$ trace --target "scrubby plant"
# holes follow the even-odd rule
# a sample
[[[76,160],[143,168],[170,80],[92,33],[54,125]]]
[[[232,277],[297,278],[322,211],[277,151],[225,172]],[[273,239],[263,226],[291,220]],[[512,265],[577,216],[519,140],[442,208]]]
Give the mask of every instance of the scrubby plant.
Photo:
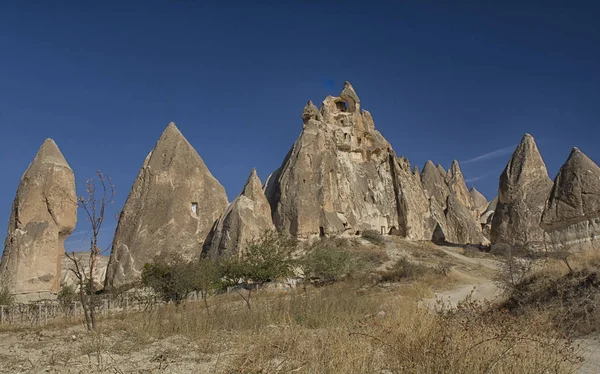
[[[432,268],[422,264],[410,261],[404,258],[401,258],[389,269],[380,273],[380,279],[384,282],[398,282],[406,280],[411,280],[429,273],[438,273],[441,275],[446,275],[448,270],[444,267],[440,267]]]
[[[320,285],[326,285],[340,280],[349,275],[353,268],[352,257],[349,252],[344,250],[325,246],[315,246],[305,257],[302,262],[305,278],[313,283]]]
[[[3,287],[0,287],[0,305],[6,306],[11,305],[14,301],[14,297],[7,288]]]
[[[60,290],[57,296],[58,301],[65,314],[69,312],[73,303],[77,300],[78,296],[75,287],[72,285],[62,285]]]
[[[382,234],[375,230],[365,230],[361,232],[361,237],[366,240],[376,245],[381,245],[385,244],[385,239],[384,239]]]

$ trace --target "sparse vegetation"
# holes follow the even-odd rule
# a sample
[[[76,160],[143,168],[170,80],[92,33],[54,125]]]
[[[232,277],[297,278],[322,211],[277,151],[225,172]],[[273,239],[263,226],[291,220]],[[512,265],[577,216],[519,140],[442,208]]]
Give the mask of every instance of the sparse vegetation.
[[[381,245],[385,244],[385,240],[382,235],[378,231],[374,230],[366,230],[362,231],[361,236],[362,238],[367,240],[373,244],[377,245]]]
[[[402,258],[395,262],[394,264],[390,269],[380,272],[380,279],[384,282],[392,282],[411,281],[428,274],[433,274],[441,276],[446,276],[450,269],[445,265],[441,264],[435,267],[427,266],[416,262],[412,262],[404,258]]]
[[[296,241],[282,232],[266,231],[261,237],[248,243],[244,252],[232,257],[220,260],[222,278],[226,285],[233,286],[241,286],[249,291],[246,296],[235,287],[235,291],[244,299],[248,308],[251,309],[251,304],[252,290],[260,287],[265,283],[283,279],[292,275],[296,262],[293,258],[293,254],[297,247]]]
[[[6,306],[11,305],[14,301],[14,297],[7,288],[3,287],[0,287],[0,305]]]
[[[87,272],[84,263],[73,253],[65,255],[73,262],[74,268],[70,269],[75,276],[78,283],[80,301],[84,312],[85,320],[88,331],[93,331],[96,326],[96,295],[97,291],[96,286],[97,281],[95,277],[98,256],[103,252],[107,252],[109,248],[102,250],[99,246],[98,240],[104,220],[105,209],[114,202],[115,190],[110,178],[98,169],[96,178],[89,178],[86,182],[86,196],[79,196],[77,201],[79,208],[85,212],[86,221],[90,222],[90,237],[89,268]],[[97,178],[98,186],[96,183]]]
[[[154,258],[152,262],[145,264],[142,270],[142,284],[153,289],[156,294],[160,296],[163,301],[168,302],[172,302],[178,305],[185,301],[191,293],[201,288],[199,276],[208,276],[198,271],[199,267],[193,262],[186,261],[180,256],[172,254],[165,255],[167,256],[160,255]]]

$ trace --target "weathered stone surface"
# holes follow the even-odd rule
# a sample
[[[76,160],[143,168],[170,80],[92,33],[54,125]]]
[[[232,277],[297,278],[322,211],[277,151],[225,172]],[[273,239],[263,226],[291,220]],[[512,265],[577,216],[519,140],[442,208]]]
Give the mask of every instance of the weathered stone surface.
[[[600,167],[578,149],[574,148],[565,164],[561,168],[554,182],[541,219],[541,226],[546,232],[546,244],[555,249],[563,248],[572,249],[600,248]]]
[[[193,259],[200,255],[204,241],[214,223],[228,206],[227,196],[224,189],[210,172],[202,159],[173,123],[170,123],[143,164],[120,216],[107,271],[106,288],[118,287],[132,283],[139,279],[144,264],[150,262],[155,256],[170,253],[175,253],[187,259]]]
[[[440,163],[439,165],[438,163],[437,168],[438,170],[444,179],[447,177],[447,172]]]
[[[474,209],[478,211],[481,216],[485,211],[488,206],[488,202],[484,195],[479,192],[475,187],[472,187],[469,191],[470,196],[472,201],[474,205]]]
[[[373,119],[369,112],[360,110],[360,99],[350,84],[346,82],[339,97],[328,96],[323,102],[319,112],[310,101],[303,111],[303,130],[285,159],[281,167],[270,176],[266,183],[265,192],[271,205],[274,223],[277,228],[286,230],[293,235],[302,237],[372,229],[386,233],[394,230],[412,237],[421,239],[419,224],[413,224],[420,213],[412,212],[412,203],[407,203],[412,192],[419,194],[415,178],[408,168],[409,180],[403,166],[398,165],[390,145],[374,127]],[[396,169],[406,179],[397,181],[395,175]],[[399,214],[402,221],[404,227],[400,227]],[[396,190],[402,195],[396,197]]]
[[[492,211],[493,212],[496,210],[498,202],[498,196],[495,196],[490,202],[484,212],[485,213]]]
[[[223,215],[214,225],[204,245],[204,252],[210,256],[226,256],[233,255],[243,252],[247,243],[258,238],[266,231],[275,229],[272,221],[271,210],[268,202],[263,192],[261,182],[257,174],[255,168],[251,173],[241,193],[229,206]]]
[[[472,211],[463,205],[459,198],[452,194],[448,198],[447,202],[446,217],[446,226],[445,237],[447,242],[458,244],[481,244],[486,245],[490,243],[483,235],[479,223],[474,220],[472,215]]]
[[[534,139],[531,135],[526,133],[517,147],[500,177],[498,193],[498,202],[493,218],[491,232],[491,240],[493,245],[504,244],[519,246],[538,247],[542,245],[544,240],[544,234],[540,226],[540,221],[544,206],[552,186],[552,182],[548,175],[546,166],[539,152]]]
[[[446,182],[450,191],[458,200],[461,204],[474,213],[472,213],[473,216],[478,218],[478,214],[474,210],[474,205],[470,194],[465,181],[464,177],[457,160],[453,160],[451,167],[446,175]]]
[[[434,166],[433,162],[429,160],[425,165],[421,177],[423,187],[428,197],[436,199],[442,210],[445,209],[447,197],[451,193],[445,181],[446,172],[442,173],[439,169]]]
[[[22,177],[13,203],[3,255],[0,264],[0,287],[5,287],[21,301],[55,297],[60,287],[61,260],[64,254],[64,241],[74,230],[77,219],[77,201],[73,171],[52,139],[47,139],[40,148],[36,156]]]
[[[68,286],[72,287],[77,291],[79,288],[79,283],[75,275],[71,269],[75,269],[75,266],[72,260],[65,255],[62,260],[62,270],[60,276],[60,283],[61,287]],[[109,256],[99,255],[96,260],[96,265],[94,273],[94,284],[95,290],[100,290],[104,287],[104,283],[109,259]],[[89,275],[89,260],[90,252],[78,252],[73,254],[69,253],[69,256],[74,255],[85,272]]]
[[[395,159],[394,168],[395,193],[397,198],[396,204],[398,208],[399,226],[399,235],[409,239],[418,240],[431,240],[435,226],[430,212],[428,199],[422,187],[419,176],[412,173],[409,161],[403,157]]]

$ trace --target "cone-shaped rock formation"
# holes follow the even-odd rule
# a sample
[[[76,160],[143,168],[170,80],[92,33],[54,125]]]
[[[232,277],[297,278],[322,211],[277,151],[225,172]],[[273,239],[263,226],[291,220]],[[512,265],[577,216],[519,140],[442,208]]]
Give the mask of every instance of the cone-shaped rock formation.
[[[60,278],[65,240],[74,230],[77,219],[77,202],[74,175],[72,170],[53,140],[47,139],[40,148],[36,156],[22,177],[14,200],[2,258],[0,264],[0,286],[7,288],[9,292],[17,295],[17,300],[24,301],[42,298],[52,298],[60,290]]]
[[[265,193],[271,205],[274,223],[277,228],[286,230],[293,235],[302,237],[372,229],[385,233],[393,231],[415,239],[427,239],[423,233],[421,211],[427,209],[412,210],[412,194],[421,195],[420,187],[410,169],[406,170],[403,161],[398,161],[388,142],[374,127],[374,122],[369,112],[360,110],[360,99],[350,84],[346,82],[339,97],[327,96],[319,110],[309,101],[302,113],[303,130],[285,159],[281,167],[270,176],[266,184]]]
[[[482,215],[488,206],[488,202],[484,195],[479,192],[475,187],[472,187],[469,191],[470,196],[475,208],[479,213],[479,215]]]
[[[446,182],[450,191],[456,198],[461,204],[471,211],[474,211],[474,205],[472,200],[463,175],[457,160],[453,160],[451,167],[446,175]],[[479,215],[472,213],[474,217]]]
[[[155,256],[170,253],[176,253],[188,259],[193,259],[200,255],[204,241],[214,223],[226,208],[228,202],[224,188],[213,176],[199,155],[176,127],[174,123],[170,123],[143,164],[120,216],[107,271],[106,288],[119,287],[137,281],[144,265],[152,260]]]
[[[229,206],[221,218],[216,222],[207,239],[204,245],[204,252],[210,256],[223,256],[233,255],[242,252],[248,242],[257,239],[266,231],[275,229],[272,220],[270,206],[263,192],[261,182],[257,174],[255,168],[251,173],[241,193]]]
[[[542,216],[541,226],[547,233],[546,241],[549,246],[555,249],[563,248],[570,249],[600,248],[600,167],[578,149],[574,148],[565,164],[561,168],[556,178]]]
[[[543,244],[544,234],[540,226],[541,216],[552,185],[544,162],[539,152],[534,138],[526,133],[517,147],[500,177],[498,193],[498,202],[493,218],[491,230],[491,240],[493,245],[506,244],[516,246],[538,247]]]

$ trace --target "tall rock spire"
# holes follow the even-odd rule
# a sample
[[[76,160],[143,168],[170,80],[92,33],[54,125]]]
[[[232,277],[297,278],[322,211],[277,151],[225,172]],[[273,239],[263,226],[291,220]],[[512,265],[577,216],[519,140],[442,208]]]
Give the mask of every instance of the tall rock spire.
[[[340,233],[345,231],[355,233],[367,229],[372,229],[385,233],[392,231],[420,237],[422,229],[407,227],[414,219],[419,213],[413,213],[409,205],[399,207],[399,202],[409,200],[416,178],[397,164],[397,159],[389,143],[374,127],[373,119],[369,112],[360,109],[360,100],[351,84],[346,83],[339,97],[329,96],[323,101],[318,116],[310,103],[303,111],[303,130],[280,167],[267,181],[265,193],[270,202],[275,226],[288,231],[293,235],[302,237]],[[405,180],[397,180],[397,175],[409,178]],[[397,196],[397,191],[406,194],[401,197]]]
[[[204,253],[210,256],[214,257],[234,255],[243,252],[249,242],[257,239],[267,231],[275,230],[272,220],[271,211],[269,204],[263,192],[261,182],[254,168],[249,176],[245,185],[242,191],[229,206],[225,212],[214,225],[204,245]]]
[[[457,160],[454,160],[446,176],[446,181],[450,190],[450,193],[454,195],[461,204],[471,211],[475,210],[474,209],[474,205],[472,200],[463,175]]]
[[[47,139],[42,145],[34,159],[22,177],[14,200],[2,258],[0,262],[0,285],[6,287],[10,293],[16,294],[19,301],[23,301],[54,297],[60,288],[61,263],[64,253],[64,241],[74,230],[77,219],[77,202],[74,175],[72,170],[53,140]]]
[[[541,226],[548,234],[547,243],[550,247],[559,248],[569,248],[584,249],[588,247],[600,247],[600,167],[577,148],[573,148],[572,152],[555,179],[550,195],[545,206],[541,221]]]
[[[533,137],[529,134],[525,134],[510,159],[499,180],[498,197],[497,206],[493,217],[491,231],[491,239],[492,245],[507,244],[507,245],[536,247],[541,245],[544,240],[543,230],[539,226],[542,213],[552,185],[544,162]]]
[[[187,259],[197,258],[201,252],[204,241],[212,226],[227,206],[227,197],[224,189],[211,173],[202,159],[174,124],[170,122],[152,151],[146,158],[138,175],[120,216],[107,271],[106,288],[119,287],[139,280],[143,266],[157,256],[175,252]]]

